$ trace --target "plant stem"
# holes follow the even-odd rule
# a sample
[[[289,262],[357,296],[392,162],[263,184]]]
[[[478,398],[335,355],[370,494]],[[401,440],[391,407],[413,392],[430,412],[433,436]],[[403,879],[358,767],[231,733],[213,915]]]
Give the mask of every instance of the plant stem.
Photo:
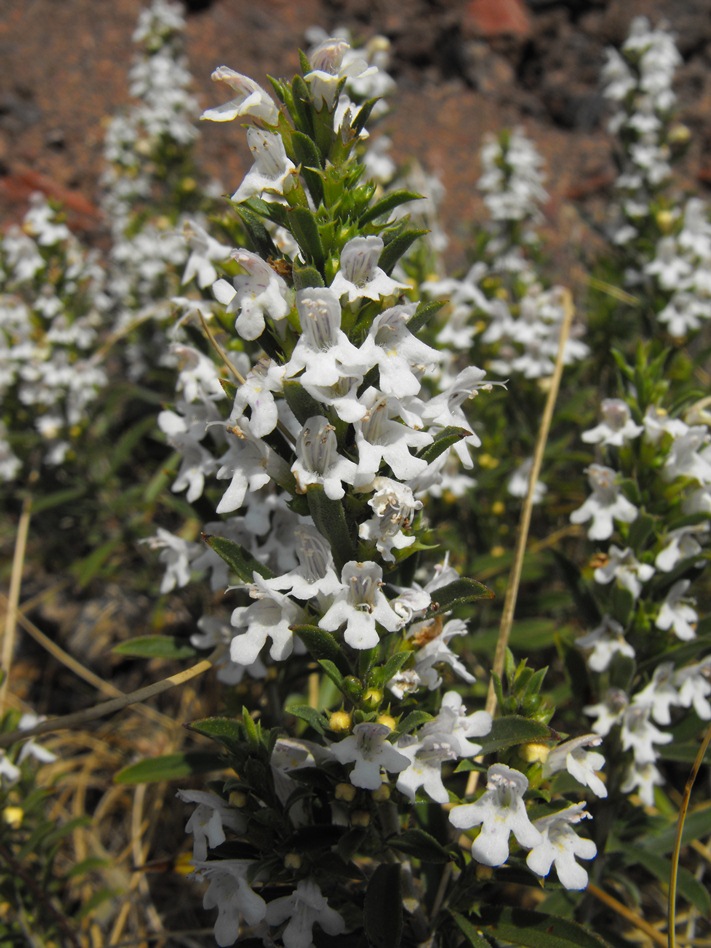
[[[24,498],[16,537],[9,591],[7,599],[2,648],[1,665],[4,675],[0,687],[0,711],[5,708],[16,635],[18,610],[24,562],[32,508],[32,495],[29,491]],[[37,479],[34,471],[30,478],[30,483]]]

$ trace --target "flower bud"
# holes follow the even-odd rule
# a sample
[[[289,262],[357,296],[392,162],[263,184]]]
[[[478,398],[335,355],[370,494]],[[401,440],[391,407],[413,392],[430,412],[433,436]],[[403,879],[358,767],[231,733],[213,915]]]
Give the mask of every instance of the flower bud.
[[[351,815],[351,825],[364,828],[368,827],[371,821],[371,816],[369,812],[361,810],[356,810]]]
[[[373,688],[369,688],[362,697],[361,704],[364,709],[370,711],[376,711],[382,702],[384,696],[381,690]],[[386,721],[382,721],[379,723],[387,723]]]
[[[394,717],[386,713],[384,713],[379,715],[376,719],[377,723],[384,725],[392,730],[396,727],[397,723]]]
[[[296,870],[301,869],[302,861],[301,856],[295,852],[291,852],[284,855],[284,868]]]
[[[345,733],[350,731],[352,723],[352,717],[350,713],[343,710],[331,713],[329,720],[329,726],[331,730],[340,733]]]
[[[248,795],[244,791],[236,790],[230,791],[229,800],[229,804],[238,809],[244,808],[248,801]]]
[[[335,799],[347,802],[352,802],[355,798],[357,790],[352,784],[343,782],[337,784],[334,790]]]
[[[385,802],[390,799],[391,793],[391,789],[389,785],[383,782],[380,787],[372,792],[372,799],[376,802]]]

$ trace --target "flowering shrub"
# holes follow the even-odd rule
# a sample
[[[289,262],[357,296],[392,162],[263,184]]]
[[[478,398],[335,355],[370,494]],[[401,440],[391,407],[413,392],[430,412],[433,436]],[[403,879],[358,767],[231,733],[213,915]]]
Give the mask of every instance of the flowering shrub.
[[[182,9],[154,0],[135,33],[141,48],[129,75],[135,108],[108,125],[104,205],[113,241],[106,266],[79,248],[56,212],[40,201],[0,248],[5,359],[0,470],[10,483],[43,465],[66,466],[90,417],[105,434],[140,416],[121,438],[147,488],[122,490],[120,461],[100,486],[164,568],[160,596],[187,603],[189,617],[175,635],[141,636],[116,648],[119,658],[195,660],[150,694],[213,667],[220,689],[207,689],[214,712],[189,724],[190,735],[212,749],[153,755],[122,769],[122,786],[173,777],[192,844],[192,884],[218,945],[312,946],[617,945],[630,943],[612,913],[631,919],[668,878],[689,906],[688,938],[702,936],[710,907],[699,849],[681,854],[672,837],[677,814],[692,808],[687,836],[709,833],[708,807],[673,790],[704,757],[697,738],[711,717],[711,672],[705,616],[711,475],[708,405],[686,340],[705,325],[708,211],[697,197],[681,206],[673,195],[673,160],[686,135],[674,122],[673,72],[678,58],[671,34],[640,19],[602,72],[622,168],[608,222],[609,243],[574,322],[572,293],[550,274],[538,228],[545,194],[543,162],[521,128],[485,140],[479,184],[490,219],[474,237],[473,262],[462,276],[446,274],[436,206],[443,187],[418,168],[397,169],[371,128],[393,86],[383,37],[355,49],[348,34],[311,30],[298,75],[263,86],[226,65],[215,68],[216,100],[200,117],[228,134],[243,123],[253,163],[224,208],[212,215],[192,153],[198,112],[181,49]],[[30,759],[51,760],[33,736],[54,725],[10,718],[2,738],[3,858],[12,867],[31,844],[18,837],[18,789]],[[76,938],[71,923],[21,875],[7,899],[56,938]],[[126,384],[133,382],[117,420],[102,393]],[[42,871],[65,884],[51,853],[41,852]],[[124,707],[134,698],[120,695],[86,719]],[[651,331],[639,347],[629,313]],[[144,587],[125,565],[127,589]],[[537,539],[523,557],[529,522]],[[20,614],[17,594],[4,633]],[[155,509],[162,482],[173,488]]]

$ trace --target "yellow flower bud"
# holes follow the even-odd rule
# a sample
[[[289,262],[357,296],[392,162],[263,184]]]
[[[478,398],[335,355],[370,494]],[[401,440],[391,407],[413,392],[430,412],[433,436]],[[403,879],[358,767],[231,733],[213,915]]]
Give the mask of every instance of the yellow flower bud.
[[[295,852],[290,852],[285,855],[284,860],[284,864],[285,868],[290,869],[297,870],[301,868],[302,862],[301,856]]]
[[[24,810],[18,806],[7,806],[3,811],[3,819],[12,829],[19,829],[22,824],[24,816]]]
[[[371,817],[369,812],[361,810],[356,810],[351,815],[351,825],[363,828],[368,827],[371,821]]]
[[[394,717],[387,713],[379,714],[376,720],[378,724],[382,724],[386,726],[392,730],[396,727],[397,723]]]
[[[346,802],[352,802],[356,796],[357,790],[351,783],[338,783],[335,788],[334,793],[336,799],[345,801]]]
[[[519,749],[519,753],[522,758],[529,763],[544,763],[550,753],[550,747],[544,743],[536,742],[533,742],[523,745]]]
[[[345,733],[351,731],[352,717],[350,713],[343,710],[331,713],[329,720],[329,726],[331,730],[340,733]]]
[[[246,806],[248,799],[248,795],[244,791],[236,790],[230,791],[229,800],[229,804],[234,807],[240,809]]]
[[[391,793],[391,789],[389,785],[382,782],[381,786],[372,792],[372,799],[376,802],[384,802],[390,799]]]

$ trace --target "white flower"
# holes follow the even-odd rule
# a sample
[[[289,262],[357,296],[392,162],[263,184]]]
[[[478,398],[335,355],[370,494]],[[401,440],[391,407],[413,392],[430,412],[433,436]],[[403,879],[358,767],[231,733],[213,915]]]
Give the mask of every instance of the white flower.
[[[711,694],[711,656],[697,663],[675,672],[674,681],[679,690],[679,704],[683,707],[693,707],[697,715],[703,720],[711,720],[711,702],[709,698]]]
[[[358,724],[353,729],[353,734],[331,745],[331,751],[338,761],[343,764],[354,762],[355,766],[349,775],[350,782],[355,786],[375,791],[382,785],[381,768],[393,773],[401,773],[409,764],[408,758],[398,751],[387,739],[390,729],[385,725],[371,722]]]
[[[427,466],[426,460],[412,455],[409,448],[422,448],[432,443],[433,437],[430,433],[416,430],[406,424],[396,421],[393,417],[400,408],[398,401],[369,388],[361,397],[361,402],[368,407],[363,419],[355,423],[355,439],[358,452],[358,468],[355,482],[356,486],[365,486],[371,483],[378,473],[383,461],[389,465],[396,479],[406,482],[422,473]]]
[[[635,600],[639,598],[642,588],[642,584],[648,581],[654,575],[655,569],[649,564],[640,563],[635,557],[630,548],[621,549],[612,544],[607,555],[607,560],[603,565],[596,568],[593,574],[595,582],[605,585],[615,581],[631,593]]]
[[[165,594],[176,588],[182,588],[189,583],[191,575],[191,561],[201,550],[199,545],[172,534],[163,528],[158,527],[156,536],[143,539],[141,542],[149,546],[151,550],[161,550],[159,561],[165,565],[166,569],[160,588],[160,594]]]
[[[542,835],[529,820],[523,800],[523,796],[528,786],[528,780],[523,774],[504,765],[494,764],[487,770],[487,790],[475,803],[455,806],[450,813],[450,822],[459,829],[470,829],[481,824],[481,832],[474,842],[471,852],[474,858],[485,865],[496,867],[504,864],[509,857],[509,837],[512,832],[521,846],[530,848],[542,842]]]
[[[369,337],[374,341],[380,381],[380,390],[385,394],[390,394],[400,398],[418,394],[421,386],[420,377],[428,370],[432,370],[443,358],[443,354],[433,349],[420,340],[408,329],[407,324],[415,309],[415,304],[391,307],[375,317],[369,331]]]
[[[304,77],[310,87],[316,109],[320,111],[324,106],[331,112],[336,104],[337,88],[342,78],[346,77],[352,79],[358,78],[363,79],[378,72],[377,66],[369,66],[365,59],[345,55],[350,51],[350,45],[342,39],[328,37],[310,52],[309,59],[312,68]]]
[[[605,760],[604,756],[598,752],[585,750],[589,747],[598,747],[602,742],[602,737],[597,734],[588,734],[567,741],[553,749],[546,760],[543,767],[543,775],[547,777],[564,768],[580,783],[584,786],[588,786],[598,797],[603,798],[607,797],[607,788],[596,772],[604,766]]]
[[[633,703],[650,707],[651,717],[659,724],[668,725],[672,722],[670,708],[681,704],[672,662],[663,662],[656,667],[652,678],[645,688],[634,696]]]
[[[656,627],[665,631],[671,629],[678,638],[684,641],[690,640],[696,637],[696,627],[698,620],[698,614],[693,607],[696,601],[693,597],[685,597],[690,585],[690,580],[686,579],[674,583],[661,606],[655,622]]]
[[[554,863],[559,880],[566,889],[577,890],[585,888],[588,880],[588,874],[576,861],[576,857],[584,859],[592,859],[598,851],[593,840],[579,838],[572,827],[581,820],[591,818],[590,814],[584,811],[585,803],[573,805],[562,811],[536,820],[533,825],[543,835],[540,843],[536,844],[527,857],[526,862],[530,869],[538,875],[547,876]]]
[[[186,219],[183,223],[183,236],[187,241],[191,251],[182,276],[181,283],[185,284],[194,278],[199,288],[204,289],[212,285],[219,276],[213,263],[226,261],[230,254],[230,248],[222,244],[210,235],[196,221]]]
[[[625,640],[623,627],[617,621],[609,616],[604,616],[600,625],[585,635],[577,639],[575,644],[579,647],[585,649],[592,648],[592,652],[587,659],[589,667],[594,671],[599,673],[607,669],[615,654],[619,654],[633,659],[635,655],[635,649]]]
[[[233,662],[248,667],[255,663],[262,648],[268,639],[272,640],[269,656],[277,662],[289,657],[293,649],[293,637],[292,626],[303,619],[303,611],[288,597],[268,587],[265,580],[254,572],[254,586],[249,591],[255,596],[262,596],[253,605],[234,608],[231,618],[232,625],[238,629],[245,629],[243,633],[234,637],[230,647],[230,655]]]
[[[442,780],[441,767],[444,762],[456,760],[457,756],[456,750],[447,738],[435,733],[418,739],[410,735],[405,735],[398,741],[397,748],[409,760],[409,765],[399,774],[396,786],[398,790],[414,802],[416,798],[416,791],[421,787],[435,803],[449,803],[449,794]]]
[[[267,131],[251,126],[247,131],[247,141],[255,161],[237,190],[232,196],[232,201],[241,202],[255,195],[260,196],[265,192],[269,195],[286,195],[295,187],[296,166],[287,156],[280,133]]]
[[[213,292],[217,300],[225,306],[228,312],[239,312],[234,326],[243,339],[250,341],[259,338],[265,327],[265,314],[277,321],[285,318],[291,306],[288,301],[289,291],[285,281],[264,261],[258,255],[246,250],[239,249],[230,254],[247,273],[232,278],[232,285],[225,279],[218,280],[213,286]]]
[[[253,862],[249,860],[228,859],[217,861],[199,861],[195,863],[197,877],[209,879],[209,884],[203,899],[204,909],[218,908],[218,916],[214,930],[215,939],[220,948],[227,948],[237,941],[240,931],[240,919],[244,918],[248,925],[255,925],[265,919],[267,906],[263,898],[253,891],[247,879],[247,874]]]
[[[391,550],[407,548],[415,542],[416,536],[407,536],[403,531],[411,528],[415,512],[421,509],[423,505],[422,501],[416,500],[412,491],[408,486],[387,477],[376,477],[373,482],[375,492],[368,502],[375,515],[371,519],[360,524],[359,529],[359,536],[363,539],[374,541],[378,550],[385,561],[394,562],[395,557]]]
[[[650,720],[652,708],[651,704],[633,703],[627,707],[622,717],[622,725],[620,735],[623,750],[633,750],[636,765],[654,763],[658,756],[653,744],[666,744],[673,741],[673,734],[661,731],[652,724]]]
[[[709,433],[706,426],[693,426],[676,436],[670,448],[669,453],[662,469],[662,476],[665,480],[670,481],[678,477],[684,477],[696,479],[701,485],[711,484],[711,462],[702,449],[709,445]]]
[[[284,948],[310,948],[313,944],[312,935],[313,925],[318,924],[327,935],[335,936],[343,933],[346,926],[342,916],[329,906],[327,900],[322,894],[319,887],[313,879],[308,878],[299,881],[294,892],[290,895],[273,900],[267,905],[266,916],[268,923],[272,926],[281,925],[288,917],[289,921],[281,935]]]
[[[334,427],[321,415],[307,419],[296,441],[297,460],[293,463],[291,470],[296,480],[298,493],[306,493],[308,486],[312,484],[321,484],[327,497],[333,500],[340,500],[345,494],[343,482],[353,484],[356,476],[356,464],[338,454],[336,437]]]
[[[597,719],[593,726],[593,731],[603,737],[607,735],[620,722],[629,703],[629,699],[625,693],[618,689],[610,688],[607,692],[604,700],[598,704],[582,707],[585,713]]]
[[[276,104],[261,86],[248,77],[238,73],[225,65],[215,68],[211,76],[212,80],[224,82],[237,92],[237,96],[226,103],[204,111],[200,119],[218,122],[230,121],[238,117],[246,116],[273,126],[277,124],[279,115]]]
[[[448,643],[453,637],[467,634],[467,626],[461,619],[452,619],[443,624],[441,616],[433,620],[419,623],[409,629],[407,635],[419,648],[415,655],[415,670],[421,684],[432,691],[439,687],[442,682],[441,676],[437,670],[437,665],[447,665],[464,681],[472,683],[475,679],[460,659],[450,648]]]
[[[592,521],[588,531],[589,538],[595,540],[609,539],[614,530],[614,520],[629,524],[637,518],[638,509],[622,495],[616,482],[617,474],[613,469],[593,463],[586,470],[593,493],[581,506],[570,514],[571,523],[578,524]]]
[[[655,567],[663,572],[670,572],[674,570],[678,563],[702,553],[703,548],[696,538],[697,535],[702,536],[709,532],[709,522],[678,528],[669,532],[666,536],[666,543],[655,559]],[[692,512],[685,509],[685,513]]]
[[[643,804],[650,807],[654,805],[654,787],[664,785],[664,778],[653,762],[649,761],[640,763],[635,760],[629,766],[626,772],[624,780],[620,788],[624,793],[631,793],[636,789]]]
[[[381,624],[388,632],[397,631],[403,624],[402,620],[392,608],[382,591],[382,569],[378,564],[371,562],[359,563],[351,560],[343,568],[341,578],[341,587],[330,607],[318,623],[319,627],[329,631],[335,631],[345,623],[344,639],[352,647],[358,649],[367,649],[375,647],[380,641],[375,623]]]
[[[530,458],[525,460],[517,466],[507,483],[507,491],[512,497],[522,498],[527,497],[530,484],[530,477],[534,459]],[[548,488],[541,480],[537,480],[533,493],[533,504],[539,504],[547,492]]]
[[[213,849],[226,841],[225,826],[237,832],[243,831],[246,826],[246,818],[215,793],[197,790],[179,790],[176,795],[182,802],[198,804],[186,825],[185,831],[193,835],[193,860],[202,861],[206,859],[208,847]]]
[[[292,596],[304,601],[317,597],[334,595],[340,588],[341,584],[333,568],[333,560],[330,547],[316,529],[308,526],[297,526],[294,531],[295,551],[300,564],[296,569],[282,576],[264,580],[265,585],[270,589],[285,590]]]
[[[379,237],[372,235],[355,237],[346,243],[341,253],[339,270],[336,274],[330,288],[338,298],[347,295],[349,303],[364,298],[376,300],[395,294],[400,289],[407,289],[406,285],[393,280],[377,265],[384,246],[383,240]]]
[[[587,443],[602,444],[620,447],[627,441],[640,435],[643,431],[644,427],[633,422],[629,407],[622,399],[604,399],[601,404],[602,421],[598,426],[583,433],[582,440]]]

